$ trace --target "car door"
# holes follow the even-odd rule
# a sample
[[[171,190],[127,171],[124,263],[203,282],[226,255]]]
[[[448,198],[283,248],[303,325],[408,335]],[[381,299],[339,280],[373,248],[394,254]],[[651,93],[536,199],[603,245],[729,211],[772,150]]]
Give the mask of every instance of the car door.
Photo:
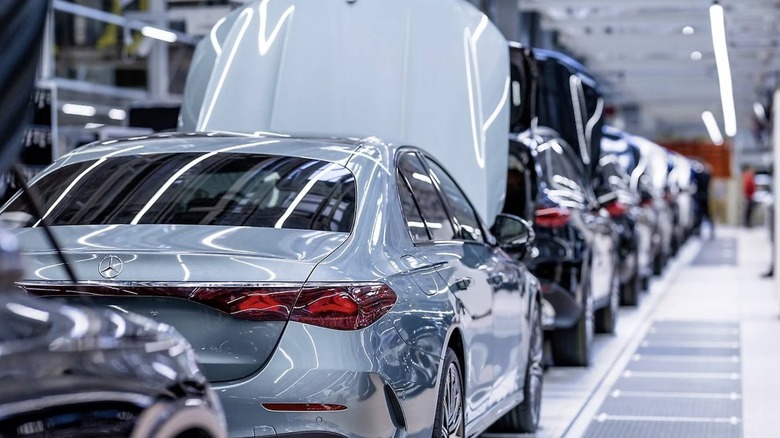
[[[468,256],[462,260],[476,271],[472,286],[481,292],[478,296],[490,296],[492,319],[492,363],[494,378],[492,387],[491,406],[502,401],[520,389],[518,377],[524,369],[527,358],[524,335],[528,320],[529,296],[526,283],[527,271],[521,271],[519,265],[496,246],[488,243],[487,236],[477,215],[464,193],[441,166],[429,157],[424,157],[425,162],[429,169],[431,178],[443,196],[445,205],[456,228],[457,239],[463,243],[464,254]]]
[[[467,249],[463,242],[457,239],[456,228],[444,204],[441,194],[430,176],[419,155],[413,151],[405,151],[398,158],[398,166],[399,184],[405,184],[410,190],[419,208],[424,225],[431,238],[429,242],[418,243],[417,247],[421,255],[436,267],[437,272],[455,297],[458,309],[461,316],[461,326],[465,350],[465,374],[466,380],[465,413],[467,422],[485,412],[489,407],[490,397],[494,375],[492,365],[492,295],[489,288],[479,287],[477,281],[484,275],[479,269],[479,264],[472,252]]]
[[[495,245],[490,245],[477,215],[463,192],[442,167],[428,156],[425,160],[435,184],[441,190],[445,204],[459,233],[457,238],[462,241],[465,253],[471,257],[479,273],[474,279],[474,287],[488,290],[491,297],[493,321],[492,359],[495,378],[492,389],[491,404],[498,403],[521,388],[518,385],[528,357],[526,348],[527,340],[525,335],[529,319],[530,299],[527,282],[528,272]]]
[[[569,149],[564,149],[563,156],[570,164],[572,169],[570,176],[582,190],[585,200],[582,218],[586,231],[587,239],[591,254],[590,279],[590,286],[592,295],[597,306],[603,306],[609,300],[612,287],[617,255],[617,242],[613,224],[608,215],[601,214],[595,193],[587,177],[587,172],[575,153]]]

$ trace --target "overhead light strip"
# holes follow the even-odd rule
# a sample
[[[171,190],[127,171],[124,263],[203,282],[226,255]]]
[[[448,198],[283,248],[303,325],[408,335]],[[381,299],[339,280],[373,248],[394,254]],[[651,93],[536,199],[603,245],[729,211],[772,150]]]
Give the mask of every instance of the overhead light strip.
[[[724,117],[724,130],[726,135],[733,138],[737,132],[737,128],[731,72],[726,39],[724,11],[723,7],[717,3],[710,6],[710,16],[713,45],[718,73],[720,88],[720,92]]]
[[[721,145],[724,143],[724,139],[722,135],[716,120],[712,112],[708,111],[702,112],[702,119],[704,123],[710,137],[713,143],[717,145]]]

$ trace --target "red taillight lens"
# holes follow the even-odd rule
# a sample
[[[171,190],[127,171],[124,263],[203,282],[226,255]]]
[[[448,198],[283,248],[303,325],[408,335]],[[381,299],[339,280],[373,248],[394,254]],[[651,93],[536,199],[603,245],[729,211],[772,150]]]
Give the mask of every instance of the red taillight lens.
[[[571,215],[568,209],[560,207],[552,207],[548,208],[540,208],[535,211],[535,222],[538,226],[552,228],[559,228],[564,226],[569,222]]]
[[[222,288],[197,288],[193,290],[190,299],[215,308],[241,319],[272,321],[285,321],[289,318],[295,303],[300,288],[293,285],[287,287],[275,287],[251,289],[226,287]]]
[[[611,217],[615,218],[620,217],[626,214],[628,210],[628,206],[625,204],[616,200],[611,202],[604,206],[605,209]]]
[[[339,330],[358,330],[367,327],[375,322],[389,311],[397,300],[397,296],[390,288],[383,284],[371,284],[367,285],[339,285],[316,287],[307,287],[302,290],[289,320]]]
[[[56,296],[88,294],[92,296],[106,296],[163,297],[178,298],[206,305],[241,319],[257,321],[285,321],[289,320],[336,330],[358,330],[368,327],[390,311],[398,298],[392,289],[381,283],[364,284],[330,284],[306,286],[302,289],[297,284],[284,284],[251,288],[234,286],[194,287],[130,287],[95,285],[84,285],[77,288],[70,286],[54,286],[25,284],[19,286],[31,294],[41,296]]]
[[[342,411],[347,409],[345,405],[313,403],[263,403],[262,406],[269,411],[288,412],[306,412],[329,411]]]

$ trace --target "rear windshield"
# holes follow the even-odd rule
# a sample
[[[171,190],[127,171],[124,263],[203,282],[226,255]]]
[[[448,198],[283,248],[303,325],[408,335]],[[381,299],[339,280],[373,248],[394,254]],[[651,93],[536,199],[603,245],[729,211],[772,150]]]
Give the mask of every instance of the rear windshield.
[[[53,225],[143,224],[185,224],[262,227],[349,232],[353,226],[356,192],[354,177],[346,168],[338,164],[297,157],[226,153],[177,153],[111,157],[68,165],[47,174],[35,183],[34,187],[41,198],[46,219]],[[38,220],[22,197],[18,197],[0,212],[0,217],[20,226],[35,226]]]

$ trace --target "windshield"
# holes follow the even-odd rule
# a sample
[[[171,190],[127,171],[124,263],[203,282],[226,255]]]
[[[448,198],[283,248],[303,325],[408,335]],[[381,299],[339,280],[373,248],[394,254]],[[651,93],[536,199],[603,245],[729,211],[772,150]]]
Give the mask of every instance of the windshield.
[[[352,230],[356,192],[354,177],[345,167],[338,164],[296,157],[222,153],[171,153],[108,157],[67,165],[45,174],[33,185],[41,199],[45,218],[53,225],[144,224],[186,224],[263,227],[348,232]],[[20,226],[37,226],[38,222],[22,197],[17,197],[0,212],[0,218]]]

